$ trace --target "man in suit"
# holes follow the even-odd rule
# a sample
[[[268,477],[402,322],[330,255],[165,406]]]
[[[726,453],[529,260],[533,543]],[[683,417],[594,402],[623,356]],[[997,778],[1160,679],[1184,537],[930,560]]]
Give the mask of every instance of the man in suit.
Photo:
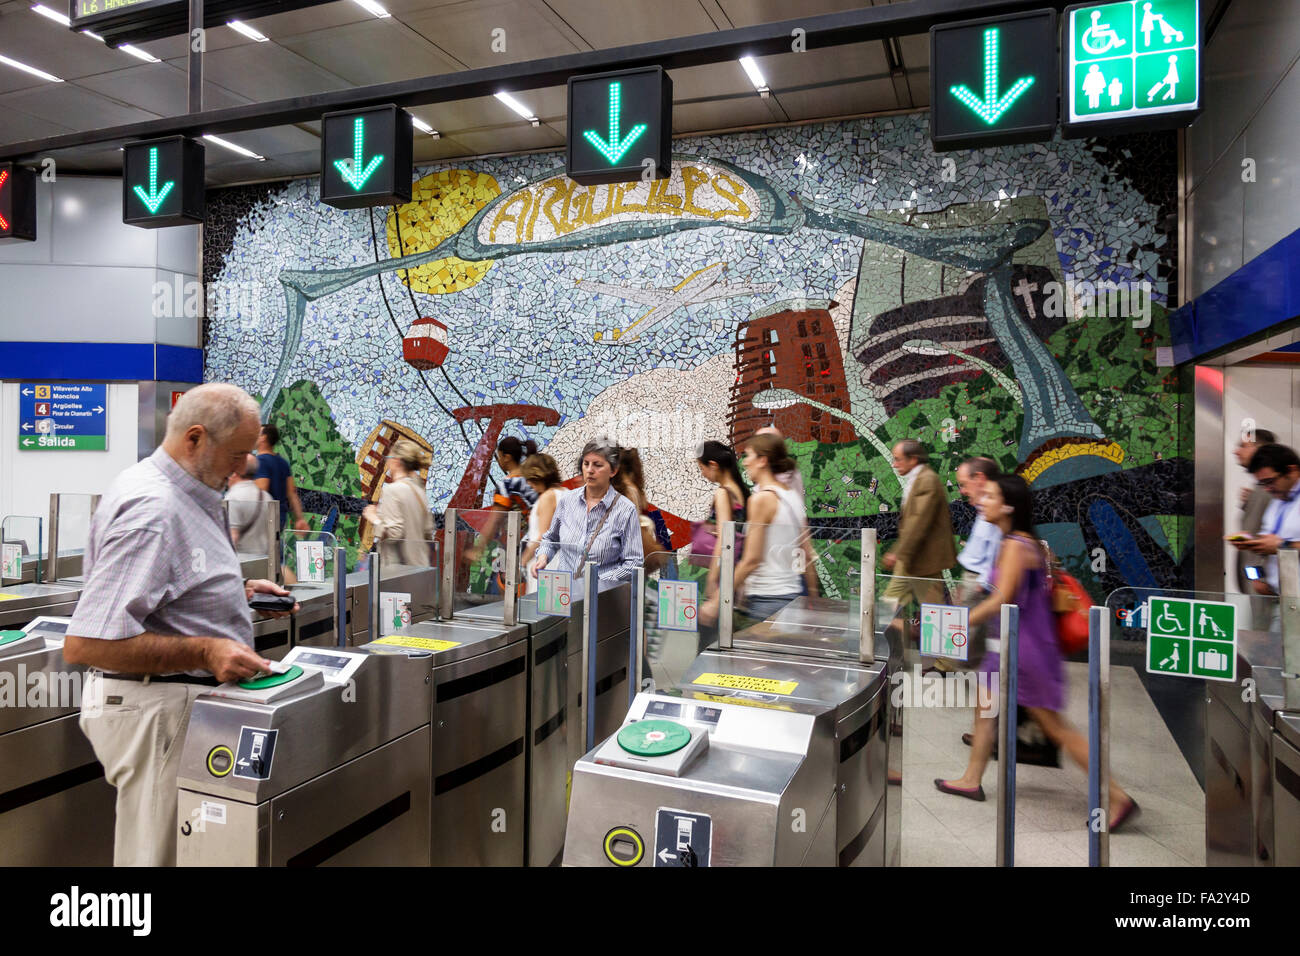
[[[1253,580],[1246,576],[1247,566],[1263,570],[1266,558],[1249,550],[1237,549],[1237,581],[1240,592],[1251,596],[1252,628],[1256,630],[1269,630],[1277,601],[1257,595]],[[1264,513],[1273,498],[1267,489],[1252,483],[1242,488],[1240,497],[1241,513],[1241,531],[1254,535],[1260,532]],[[1259,447],[1277,442],[1273,432],[1263,429],[1244,432],[1233,453],[1242,468],[1247,470],[1252,457]]]
[[[909,438],[896,444],[892,451],[894,469],[902,480],[904,488],[897,543],[882,559],[883,567],[895,575],[883,595],[904,605],[910,599],[920,603],[945,603],[942,573],[956,564],[956,552],[947,496],[940,478],[928,465],[928,452],[920,442]]]

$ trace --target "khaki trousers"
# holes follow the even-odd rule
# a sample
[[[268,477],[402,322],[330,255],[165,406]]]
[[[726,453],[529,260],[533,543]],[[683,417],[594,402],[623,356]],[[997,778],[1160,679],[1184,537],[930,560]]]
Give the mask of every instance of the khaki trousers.
[[[177,778],[181,751],[194,699],[209,688],[203,685],[183,683],[146,683],[105,677],[94,671],[87,682],[79,724],[104,768],[107,782],[117,790],[114,853],[114,866],[174,866],[176,860],[177,804]]]

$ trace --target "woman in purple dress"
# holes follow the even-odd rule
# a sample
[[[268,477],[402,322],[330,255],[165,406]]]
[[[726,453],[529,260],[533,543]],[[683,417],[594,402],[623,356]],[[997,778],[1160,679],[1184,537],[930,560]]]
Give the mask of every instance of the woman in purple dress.
[[[1042,729],[1047,737],[1087,771],[1089,741],[1064,719],[1064,664],[1058,638],[1043,550],[1034,536],[1032,494],[1026,481],[1013,475],[986,482],[980,513],[1002,531],[1003,539],[990,581],[991,595],[970,611],[969,623],[972,627],[996,618],[1003,603],[1015,603],[1020,609],[1017,649],[1017,702]],[[970,762],[961,778],[933,781],[940,791],[981,801],[986,798],[980,781],[992,751],[996,720],[976,712]],[[1138,804],[1111,779],[1109,831],[1114,832],[1138,811]],[[998,673],[999,654],[986,653],[980,668],[985,675]]]

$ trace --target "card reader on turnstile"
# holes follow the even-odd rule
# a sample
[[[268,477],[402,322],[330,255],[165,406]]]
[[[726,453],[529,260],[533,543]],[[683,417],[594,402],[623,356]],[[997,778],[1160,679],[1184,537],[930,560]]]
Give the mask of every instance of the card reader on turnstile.
[[[593,760],[598,764],[632,769],[678,777],[708,748],[709,736],[705,727],[699,724],[695,730],[677,721],[655,718],[650,718],[628,724],[596,750]],[[669,708],[681,708],[687,705],[654,700],[650,707]]]

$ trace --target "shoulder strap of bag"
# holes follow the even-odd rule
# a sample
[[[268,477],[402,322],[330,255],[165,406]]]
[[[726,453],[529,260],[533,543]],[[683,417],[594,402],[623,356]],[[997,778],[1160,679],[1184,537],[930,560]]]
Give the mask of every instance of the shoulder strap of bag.
[[[583,551],[574,573],[574,577],[579,576],[582,572],[588,557],[590,551],[595,541],[614,506],[610,504],[602,517],[595,530],[589,538]]]

